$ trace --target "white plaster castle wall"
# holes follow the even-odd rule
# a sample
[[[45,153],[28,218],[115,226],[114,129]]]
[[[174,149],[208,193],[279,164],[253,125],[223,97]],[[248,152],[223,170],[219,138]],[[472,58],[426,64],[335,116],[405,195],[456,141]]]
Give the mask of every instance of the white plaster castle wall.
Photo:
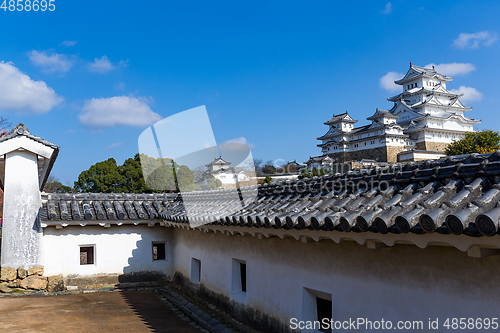
[[[426,331],[429,318],[440,320],[440,325],[448,318],[497,318],[500,310],[500,285],[498,278],[498,258],[493,257],[480,259],[470,258],[465,253],[453,248],[437,246],[421,249],[413,245],[401,245],[375,250],[369,249],[354,242],[344,241],[339,244],[326,240],[320,242],[303,243],[292,238],[279,238],[261,239],[251,236],[234,236],[175,228],[173,249],[174,261],[173,271],[178,271],[190,278],[192,257],[201,260],[201,284],[214,291],[287,323],[290,318],[314,320],[315,309],[307,309],[315,304],[311,299],[310,289],[331,297],[333,307],[332,316],[333,320],[345,320],[361,318],[372,320],[422,320]],[[232,294],[234,268],[233,259],[246,261],[247,275],[247,293]],[[363,329],[358,332],[372,332]]]
[[[460,139],[462,136],[458,134],[442,133],[430,131],[426,131],[425,134],[425,139],[426,141],[435,142],[450,143],[454,140]]]
[[[443,124],[444,128],[453,130],[466,131],[471,131],[473,130],[473,126],[468,124],[462,124],[458,122],[458,121],[454,119],[451,119],[443,122],[445,123]]]
[[[117,226],[113,225],[108,228],[97,226],[69,226],[59,230],[54,227],[46,227],[43,231],[43,259],[46,276],[61,274],[85,276],[99,274],[120,274],[144,271],[158,271],[169,275],[172,257],[170,249],[171,240],[168,228],[158,226],[152,227],[145,225],[125,225]],[[80,245],[94,245],[95,265],[80,265]],[[152,242],[166,242],[166,260],[152,260]]]
[[[37,220],[37,213],[41,203],[39,190],[38,161],[37,154],[26,150],[10,152],[6,154],[5,163],[5,173],[4,190],[5,196],[3,214],[1,266],[6,267],[17,268],[21,266],[27,269],[32,267],[39,266],[41,262],[41,253],[39,246],[42,236],[40,225]],[[6,144],[1,147],[5,148]]]
[[[427,159],[431,160],[435,160],[440,159],[440,158],[445,156],[444,154],[428,153],[424,153],[409,151],[399,154],[398,157],[399,161],[404,162],[402,161],[417,160],[427,160]]]

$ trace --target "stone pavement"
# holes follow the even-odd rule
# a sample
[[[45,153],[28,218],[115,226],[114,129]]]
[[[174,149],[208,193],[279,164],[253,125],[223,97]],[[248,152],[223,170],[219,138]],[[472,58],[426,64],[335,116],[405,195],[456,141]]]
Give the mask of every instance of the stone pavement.
[[[176,313],[174,309],[161,300],[152,290],[125,290],[123,291],[103,291],[91,293],[75,293],[60,295],[51,295],[45,296],[37,295],[21,297],[0,297],[0,332],[125,332],[164,332],[197,333],[205,331],[187,316]]]

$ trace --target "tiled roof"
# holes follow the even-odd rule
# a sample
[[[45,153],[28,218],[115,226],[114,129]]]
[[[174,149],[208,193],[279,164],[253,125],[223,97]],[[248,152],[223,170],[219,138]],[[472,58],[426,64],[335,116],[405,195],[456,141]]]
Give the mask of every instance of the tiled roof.
[[[303,180],[283,182],[259,187],[256,201],[246,205],[234,214],[234,207],[239,200],[223,199],[225,191],[198,192],[191,194],[189,206],[190,219],[183,210],[180,198],[159,214],[169,223],[179,225],[191,222],[198,225],[209,220],[211,225],[218,225],[262,228],[335,231],[359,233],[403,234],[407,233],[420,234],[429,233],[452,234],[463,234],[474,237],[495,235],[498,229],[500,210],[500,150],[493,154],[457,156],[440,160],[406,164],[399,169],[392,166],[352,171],[341,175],[318,177]]]
[[[220,157],[216,158],[211,162],[205,165],[205,166],[220,165],[230,165],[231,163],[224,160]]]
[[[325,122],[325,124],[332,124],[340,122],[346,122],[355,123],[358,121],[353,119],[349,116],[349,115],[347,111],[345,113],[334,115],[333,116],[329,121]]]
[[[44,189],[43,188],[47,180],[54,163],[58,155],[60,149],[61,148],[39,137],[32,135],[24,124],[20,123],[14,127],[12,132],[4,136],[0,137],[0,143],[19,136],[24,136],[32,140],[42,144],[49,147],[53,149],[53,152],[45,172],[45,177],[41,180],[40,189]]]
[[[177,194],[136,194],[94,193],[68,194],[56,193],[42,193],[42,206],[40,210],[40,217],[44,225],[63,225],[78,224],[82,225],[91,224],[97,224],[104,221],[113,220],[113,223],[120,224],[125,220],[136,220],[138,224],[142,220],[156,220],[160,219],[159,212],[163,210],[176,198]]]

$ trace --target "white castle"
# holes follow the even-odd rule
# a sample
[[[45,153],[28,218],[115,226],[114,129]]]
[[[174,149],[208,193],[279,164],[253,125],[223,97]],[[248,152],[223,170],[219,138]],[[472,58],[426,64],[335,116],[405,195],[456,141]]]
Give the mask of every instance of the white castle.
[[[387,99],[395,104],[391,109],[387,111],[376,109],[375,113],[366,120],[371,120],[371,124],[359,127],[353,127],[357,121],[350,117],[347,112],[334,116],[324,124],[329,126],[328,132],[319,138],[323,156],[311,157],[306,163],[309,169],[313,167],[324,167],[328,164],[357,160],[374,160],[382,162],[414,161],[438,158],[444,156],[445,147],[454,140],[462,138],[466,132],[473,131],[473,125],[482,122],[465,116],[465,112],[473,109],[463,105],[459,99],[463,95],[449,91],[445,85],[454,79],[439,73],[434,68],[417,67],[410,62],[410,68],[403,78],[394,82],[402,86],[403,90],[400,94]]]

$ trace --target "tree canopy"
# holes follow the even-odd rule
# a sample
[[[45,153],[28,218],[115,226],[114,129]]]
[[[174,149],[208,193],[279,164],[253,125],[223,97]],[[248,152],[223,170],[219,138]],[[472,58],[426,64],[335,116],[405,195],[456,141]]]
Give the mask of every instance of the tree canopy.
[[[491,130],[482,130],[484,131],[472,132],[467,132],[463,138],[459,140],[453,142],[445,149],[445,153],[447,156],[468,154],[475,153],[483,154],[488,153],[494,152],[500,148],[500,136],[498,132]]]
[[[87,170],[81,173],[74,185],[75,190],[79,192],[130,193],[145,193],[183,191],[185,192],[189,191],[200,190],[200,188],[194,184],[194,174],[187,166],[174,163],[172,159],[165,158],[161,159],[152,158],[145,155],[136,154],[133,158],[127,159],[120,167],[113,158],[94,164]],[[146,175],[146,180],[144,176],[143,170]]]
[[[212,175],[210,175],[207,179],[207,186],[206,186],[208,190],[214,190],[222,186],[222,182],[218,179],[217,179]]]
[[[268,174],[262,182],[262,184],[271,184],[272,180],[271,176]]]

